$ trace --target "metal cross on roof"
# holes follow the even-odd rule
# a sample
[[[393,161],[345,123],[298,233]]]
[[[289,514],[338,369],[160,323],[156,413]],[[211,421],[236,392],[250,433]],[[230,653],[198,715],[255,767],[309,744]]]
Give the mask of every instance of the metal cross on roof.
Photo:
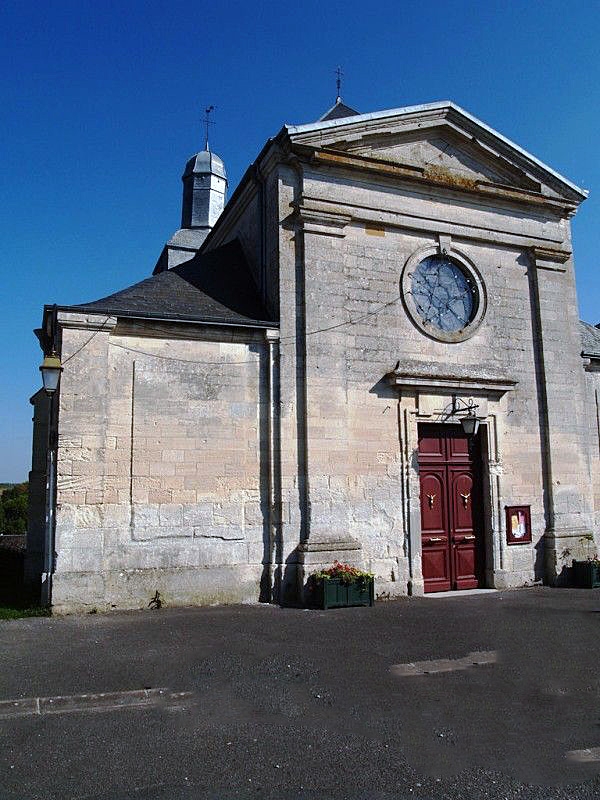
[[[205,110],[205,117],[204,121],[205,127],[205,146],[204,148],[207,152],[209,149],[209,125],[214,123],[210,118],[210,114],[217,108],[213,105],[209,105]]]
[[[336,77],[336,91],[337,89],[336,103],[341,101],[341,81],[343,74],[341,67],[342,66],[338,66],[335,71]]]

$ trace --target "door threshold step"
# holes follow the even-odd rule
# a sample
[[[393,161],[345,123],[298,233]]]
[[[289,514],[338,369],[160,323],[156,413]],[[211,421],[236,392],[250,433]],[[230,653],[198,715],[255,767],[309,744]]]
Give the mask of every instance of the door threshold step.
[[[479,589],[453,590],[442,592],[437,592],[427,593],[423,595],[427,599],[460,597],[494,593],[498,593],[498,590],[493,588],[481,588]]]

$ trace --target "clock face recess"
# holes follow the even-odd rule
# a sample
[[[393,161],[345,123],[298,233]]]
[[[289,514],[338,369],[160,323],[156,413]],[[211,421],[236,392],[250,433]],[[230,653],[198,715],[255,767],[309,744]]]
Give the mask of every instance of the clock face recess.
[[[453,261],[445,255],[432,255],[421,261],[413,271],[410,290],[417,312],[424,323],[447,333],[461,332],[474,318],[478,309],[479,300],[476,285],[465,272]]]

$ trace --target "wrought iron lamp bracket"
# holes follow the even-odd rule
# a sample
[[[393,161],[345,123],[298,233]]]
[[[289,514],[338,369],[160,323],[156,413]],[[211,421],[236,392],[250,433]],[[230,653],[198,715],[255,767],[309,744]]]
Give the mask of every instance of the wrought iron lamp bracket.
[[[458,417],[464,431],[467,436],[472,437],[476,435],[479,427],[480,420],[475,411],[479,408],[479,405],[474,403],[471,397],[466,403],[462,398],[452,395],[452,403],[445,407],[442,413],[442,421],[447,421],[453,417]]]

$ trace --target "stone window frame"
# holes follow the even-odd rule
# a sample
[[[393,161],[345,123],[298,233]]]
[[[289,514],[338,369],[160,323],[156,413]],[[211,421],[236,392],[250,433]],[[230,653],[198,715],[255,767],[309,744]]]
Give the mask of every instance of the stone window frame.
[[[487,309],[487,294],[484,281],[478,269],[468,256],[454,246],[442,247],[435,245],[420,248],[411,254],[404,265],[400,280],[400,293],[405,310],[413,323],[420,331],[430,338],[447,343],[459,343],[467,340],[473,336],[481,325]],[[468,276],[474,283],[478,296],[478,307],[472,320],[461,330],[449,332],[439,329],[423,320],[412,297],[411,287],[412,279],[412,272],[420,262],[433,255],[444,255],[456,263]]]

